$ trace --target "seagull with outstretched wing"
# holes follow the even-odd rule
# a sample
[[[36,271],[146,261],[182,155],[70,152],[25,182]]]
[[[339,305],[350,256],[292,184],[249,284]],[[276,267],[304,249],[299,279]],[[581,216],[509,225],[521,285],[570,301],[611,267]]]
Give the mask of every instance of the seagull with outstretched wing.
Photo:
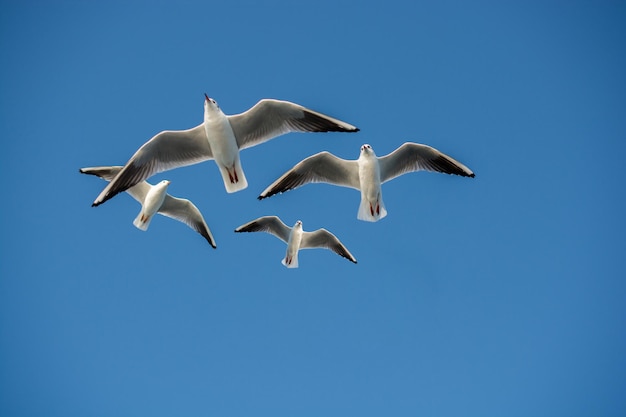
[[[155,185],[152,185],[145,181],[135,184],[125,191],[142,205],[142,209],[133,223],[139,229],[145,231],[147,230],[154,214],[158,213],[182,222],[189,226],[205,238],[212,247],[216,248],[215,241],[211,232],[202,215],[198,209],[191,201],[170,196],[166,191],[171,181],[164,180]],[[81,168],[80,172],[86,174],[97,176],[107,181],[111,181],[119,173],[122,168],[121,166],[103,166],[101,167],[95,167]]]
[[[281,262],[288,268],[298,268],[298,253],[300,249],[319,248],[319,247],[329,249],[354,263],[357,263],[356,259],[340,241],[337,237],[325,229],[319,229],[312,232],[303,231],[302,223],[299,219],[292,228],[286,225],[276,216],[263,216],[238,227],[234,232],[266,232],[275,236],[287,243],[286,255]]]
[[[263,199],[273,195],[297,188],[308,183],[322,182],[355,189],[361,191],[361,200],[358,212],[357,219],[374,222],[384,218],[387,214],[382,197],[382,184],[403,174],[423,170],[475,178],[474,173],[466,166],[436,149],[426,145],[407,142],[388,155],[381,157],[376,156],[371,146],[367,144],[361,145],[359,160],[345,160],[337,157],[326,151],[316,154],[305,159],[286,172],[263,191],[258,198]]]

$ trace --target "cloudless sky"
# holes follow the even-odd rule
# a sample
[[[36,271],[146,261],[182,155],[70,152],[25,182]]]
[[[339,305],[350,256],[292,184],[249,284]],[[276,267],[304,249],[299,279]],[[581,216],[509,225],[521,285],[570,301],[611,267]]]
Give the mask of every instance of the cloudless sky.
[[[3,197],[0,220],[0,416],[615,416],[626,415],[626,313],[624,163],[626,131],[626,5],[620,1],[424,2],[153,2],[3,1],[0,10],[0,120],[3,142],[0,163]],[[187,226],[159,215],[145,234],[131,225],[141,206],[124,193],[96,208],[90,206],[106,182],[77,172],[80,167],[124,164],[137,148],[161,130],[189,129],[202,122],[205,91],[228,115],[245,111],[263,97],[289,100],[359,126],[360,133],[290,134],[241,152],[249,188],[227,195],[214,161],[158,174],[149,182],[170,179],[169,194],[191,199],[202,212],[218,243],[216,251]],[[381,157],[407,141],[429,144],[468,165],[477,175],[472,179],[422,172],[400,177],[382,187],[388,216],[375,224],[356,220],[360,194],[350,189],[315,183],[262,201],[255,199],[265,187],[302,159],[325,149],[345,159],[357,159],[361,145],[368,142]],[[262,215],[279,215],[289,226],[301,219],[306,231],[324,227],[339,237],[359,261],[355,265],[325,249],[300,252],[300,268],[291,270],[280,264],[286,245],[269,234],[234,234],[235,227]]]

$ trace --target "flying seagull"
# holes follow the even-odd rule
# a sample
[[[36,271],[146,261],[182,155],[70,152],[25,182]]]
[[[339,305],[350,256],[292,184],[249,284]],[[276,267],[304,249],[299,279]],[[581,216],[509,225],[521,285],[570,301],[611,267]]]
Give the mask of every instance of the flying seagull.
[[[249,222],[235,229],[235,232],[266,232],[274,235],[286,243],[287,247],[285,258],[280,262],[288,268],[298,268],[298,253],[300,249],[304,249],[320,247],[329,249],[354,263],[358,263],[354,257],[335,235],[323,228],[312,232],[305,232],[302,228],[302,223],[299,219],[292,228],[288,227],[276,216],[265,216]]]
[[[263,99],[244,113],[233,115],[225,115],[215,100],[205,94],[203,123],[191,129],[179,131],[162,131],[140,147],[114,179],[109,183],[91,205],[98,206],[119,193],[157,173],[214,159],[222,175],[226,191],[231,193],[245,189],[248,183],[241,166],[239,151],[257,145],[289,132],[356,132],[360,130],[349,124],[290,102],[271,99]]]
[[[435,149],[426,145],[407,142],[388,155],[381,157],[376,156],[371,146],[367,144],[361,145],[359,160],[345,160],[337,157],[325,151],[306,158],[284,174],[262,192],[258,198],[261,199],[296,188],[308,183],[323,182],[345,187],[353,188],[361,192],[361,201],[357,218],[366,221],[374,222],[384,218],[387,214],[382,197],[382,184],[405,173],[423,170],[452,174],[468,177],[475,177],[474,173],[467,167],[459,162]]]
[[[140,230],[146,231],[155,213],[158,213],[182,222],[189,226],[203,236],[213,248],[217,248],[211,232],[198,208],[190,201],[186,199],[175,198],[166,193],[170,181],[164,180],[153,186],[145,181],[135,184],[125,191],[142,205],[142,209],[133,223]],[[95,167],[81,168],[80,172],[84,174],[88,174],[97,176],[105,180],[110,181],[119,173],[122,168],[121,166],[104,166],[100,167]]]

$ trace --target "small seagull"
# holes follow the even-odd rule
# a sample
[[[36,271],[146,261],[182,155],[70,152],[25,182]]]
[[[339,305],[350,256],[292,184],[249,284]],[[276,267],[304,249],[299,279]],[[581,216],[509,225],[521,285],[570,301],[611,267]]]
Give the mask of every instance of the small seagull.
[[[371,146],[367,144],[361,145],[359,160],[345,160],[325,151],[306,158],[284,174],[262,192],[257,199],[261,199],[296,188],[308,183],[323,182],[345,187],[353,188],[361,192],[361,201],[357,218],[366,221],[374,222],[384,218],[387,214],[382,197],[382,184],[403,174],[422,170],[452,174],[474,178],[474,174],[469,168],[450,157],[431,147],[426,145],[407,142],[388,155],[381,157],[376,156]]]
[[[329,249],[356,264],[357,262],[354,257],[335,235],[323,228],[312,232],[305,232],[302,228],[302,223],[299,219],[292,228],[288,227],[276,216],[264,216],[238,227],[234,232],[266,232],[276,236],[287,244],[287,249],[285,257],[281,262],[288,268],[298,268],[298,253],[300,249],[304,249],[320,247]]]
[[[142,209],[133,224],[142,231],[146,231],[155,213],[158,213],[171,218],[175,219],[184,223],[203,236],[213,248],[217,248],[211,232],[202,215],[196,206],[190,201],[186,199],[175,198],[166,193],[170,181],[164,180],[153,186],[145,181],[136,184],[125,191],[142,205]],[[103,166],[101,167],[95,167],[81,168],[80,172],[84,174],[94,175],[110,182],[117,175],[122,168],[121,166]]]
[[[360,130],[349,124],[290,102],[271,99],[263,99],[244,113],[233,115],[225,115],[215,100],[205,94],[203,123],[191,129],[179,131],[161,131],[137,150],[120,172],[97,197],[91,206],[98,206],[119,193],[157,173],[214,159],[222,175],[226,191],[231,193],[246,189],[247,180],[242,169],[239,154],[241,150],[257,145],[289,132],[356,132]]]

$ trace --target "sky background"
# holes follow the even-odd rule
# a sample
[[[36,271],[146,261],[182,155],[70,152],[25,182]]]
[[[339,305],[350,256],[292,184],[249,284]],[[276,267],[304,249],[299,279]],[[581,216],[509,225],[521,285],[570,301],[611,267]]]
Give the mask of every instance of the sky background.
[[[623,160],[626,149],[626,3],[613,1],[593,2],[294,2],[51,2],[3,1],[0,6],[0,117],[4,148],[0,160],[4,202],[0,210],[0,416],[622,416],[626,414],[626,300]],[[188,129],[202,122],[205,91],[228,115],[245,111],[263,97],[289,100],[359,126],[359,134],[290,134],[241,152],[249,188],[227,195],[214,161],[155,175],[149,182],[171,179],[170,194],[192,200],[202,212],[219,246],[214,251],[201,236],[182,224],[159,215],[144,234],[131,224],[141,207],[125,193],[94,209],[90,206],[106,182],[78,172],[79,167],[124,164],[137,148],[161,130]],[[357,159],[361,145],[368,142],[381,157],[407,141],[429,144],[469,166],[477,175],[472,179],[423,172],[406,175],[383,186],[388,217],[376,223],[357,221],[358,191],[314,183],[259,202],[256,198],[263,189],[300,160],[325,149],[345,159]],[[235,227],[262,215],[279,215],[289,226],[302,219],[305,231],[325,227],[339,237],[359,261],[355,265],[327,250],[302,251],[298,270],[280,265],[286,245],[269,234],[233,234]]]

